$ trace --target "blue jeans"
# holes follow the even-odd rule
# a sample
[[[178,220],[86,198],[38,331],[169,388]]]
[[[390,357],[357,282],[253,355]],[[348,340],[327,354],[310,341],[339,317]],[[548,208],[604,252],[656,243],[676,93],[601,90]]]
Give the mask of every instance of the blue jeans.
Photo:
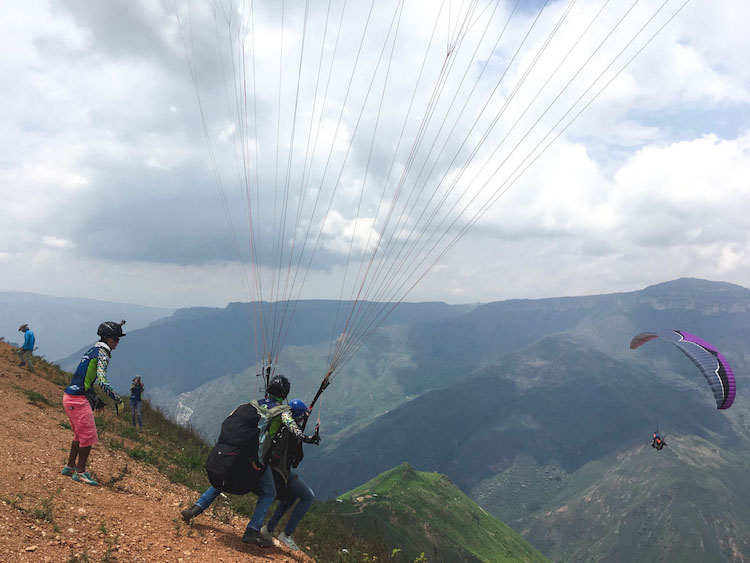
[[[139,400],[137,401],[131,398],[130,400],[131,412],[132,424],[135,428],[136,424],[136,419],[139,425],[142,429],[142,402]]]
[[[291,536],[302,519],[311,506],[315,496],[314,492],[311,489],[297,474],[291,473],[288,485],[288,494],[287,498],[280,502],[278,506],[267,525],[269,532],[272,532],[279,521],[286,512],[299,498],[299,501],[294,509],[290,518],[285,527],[284,532],[286,535]]]
[[[268,510],[275,499],[276,493],[276,489],[272,470],[268,466],[259,480],[259,494],[254,513],[247,527],[259,531],[262,525]],[[205,511],[210,505],[219,495],[222,492],[211,485],[195,503]]]
[[[271,467],[267,466],[259,481],[259,493],[254,512],[246,528],[259,531],[262,526],[266,515],[276,496],[276,488]]]
[[[212,486],[210,486],[201,496],[196,502],[195,504],[202,508],[205,511],[210,505],[219,495],[221,491]]]

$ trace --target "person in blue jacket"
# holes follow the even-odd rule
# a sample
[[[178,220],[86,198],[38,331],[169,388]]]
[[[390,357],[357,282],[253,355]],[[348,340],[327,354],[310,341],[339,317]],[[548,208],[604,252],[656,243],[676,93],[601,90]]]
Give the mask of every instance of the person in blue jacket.
[[[27,365],[31,371],[34,371],[32,361],[33,353],[35,346],[35,337],[33,332],[29,329],[28,324],[22,324],[18,330],[24,333],[24,342],[18,352],[20,361],[19,368]]]
[[[112,350],[118,345],[120,338],[125,336],[122,330],[122,323],[110,322],[100,324],[97,333],[101,339],[84,354],[63,396],[63,406],[70,421],[73,435],[68,461],[62,470],[62,475],[71,476],[74,481],[97,487],[97,482],[86,469],[87,462],[92,446],[99,441],[93,411],[97,403],[101,403],[93,387],[96,384],[110,396],[118,405],[123,401],[112,388],[106,378],[106,373]]]

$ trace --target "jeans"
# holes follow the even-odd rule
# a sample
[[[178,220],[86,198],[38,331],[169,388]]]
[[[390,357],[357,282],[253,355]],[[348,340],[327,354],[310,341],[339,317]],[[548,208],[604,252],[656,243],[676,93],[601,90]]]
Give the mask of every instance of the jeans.
[[[262,525],[268,510],[274,501],[276,494],[276,489],[273,477],[273,472],[270,466],[267,466],[259,481],[259,495],[253,515],[248,523],[247,528],[259,531]]]
[[[276,489],[272,470],[268,466],[259,480],[259,494],[255,509],[251,519],[248,523],[247,528],[259,531],[263,523],[267,512],[274,500],[276,495]],[[210,505],[219,495],[221,491],[212,486],[207,489],[195,503],[205,511]],[[304,515],[304,511],[300,517]]]
[[[130,401],[131,412],[132,424],[135,428],[136,424],[136,419],[139,425],[142,429],[142,402],[139,400],[137,401],[131,398]]]
[[[221,491],[212,486],[210,486],[201,496],[196,502],[195,504],[202,508],[205,511],[210,505],[219,495]]]
[[[287,536],[291,536],[302,519],[310,507],[315,498],[315,494],[305,482],[295,473],[291,473],[288,485],[288,494],[287,498],[281,501],[278,506],[267,525],[269,532],[272,532],[275,527],[286,511],[299,499],[299,501],[294,509],[290,518],[285,527],[284,532]]]

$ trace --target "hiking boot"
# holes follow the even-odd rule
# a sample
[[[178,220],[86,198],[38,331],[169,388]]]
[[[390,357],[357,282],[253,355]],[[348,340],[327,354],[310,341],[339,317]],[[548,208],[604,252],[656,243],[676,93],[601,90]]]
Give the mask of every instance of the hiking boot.
[[[69,467],[68,465],[64,465],[63,470],[62,468],[61,474],[64,476],[71,476],[76,472],[76,468],[74,467]]]
[[[72,476],[72,479],[75,481],[84,483],[88,485],[94,486],[98,486],[100,484],[93,479],[89,472],[80,473],[76,471]]]
[[[242,541],[245,543],[257,545],[261,547],[269,547],[273,546],[273,541],[264,537],[259,531],[248,527],[242,537]]]
[[[205,510],[196,504],[195,504],[190,507],[185,509],[181,513],[181,517],[184,522],[189,523],[191,519],[193,519]]]
[[[269,531],[267,525],[263,525],[260,530],[260,535],[269,540],[272,540],[272,535]]]
[[[302,551],[293,539],[291,535],[287,535],[283,530],[278,536],[280,542],[285,545],[293,551]]]

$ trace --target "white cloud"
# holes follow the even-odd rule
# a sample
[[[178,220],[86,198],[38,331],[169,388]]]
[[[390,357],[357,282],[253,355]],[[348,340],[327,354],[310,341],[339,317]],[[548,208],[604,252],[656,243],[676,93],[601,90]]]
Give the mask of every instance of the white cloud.
[[[495,190],[503,188],[546,134],[655,8],[643,2],[546,114],[545,110],[625,9],[616,2],[535,99],[537,93],[603,2],[579,0],[546,54],[512,100],[472,162],[466,161],[567,4],[551,3],[483,116],[480,111],[535,14],[514,20],[465,110],[463,104],[495,40],[485,42],[469,64],[484,21],[479,18],[465,42],[430,120],[427,108],[445,52],[447,25],[440,25],[420,83],[416,84],[434,21],[436,3],[408,4],[401,20],[396,55],[385,83],[390,43],[384,42],[397,2],[378,2],[367,34],[363,9],[349,2],[337,48],[337,64],[331,67],[340,6],[334,3],[326,45],[320,44],[326,12],[312,12],[302,67],[299,63],[303,9],[289,6],[282,36],[278,3],[254,3],[255,43],[245,43],[248,85],[255,84],[257,96],[222,79],[232,60],[229,50],[217,53],[214,20],[208,3],[190,3],[203,115],[199,114],[176,21],[168,6],[145,1],[109,4],[89,2],[0,6],[0,104],[0,276],[5,288],[119,299],[165,306],[215,303],[247,298],[239,268],[229,262],[234,251],[205,146],[201,118],[205,118],[239,249],[249,255],[248,208],[253,210],[259,249],[269,255],[274,237],[300,252],[309,225],[308,258],[324,217],[328,217],[303,297],[334,297],[344,275],[340,265],[352,239],[357,256],[366,256],[378,238],[416,241],[423,226],[434,241],[482,185],[487,188],[455,226],[460,228]],[[419,283],[409,298],[467,301],[632,289],[683,274],[746,283],[750,232],[749,205],[750,133],[738,129],[750,113],[749,12],[739,0],[716,3],[692,2],[512,187],[429,276]],[[416,278],[445,245],[420,262],[427,245],[404,257]],[[112,237],[110,261],[98,268],[91,255],[106,237]],[[500,3],[488,35],[497,34],[509,10]],[[74,273],[91,271],[92,285],[82,286]],[[362,37],[361,63],[348,86]],[[284,208],[289,228],[275,233]],[[431,218],[434,203],[445,194],[445,205]],[[669,1],[660,22],[681,4]],[[296,238],[292,233],[300,201],[302,205]],[[417,134],[424,134],[424,142],[411,152]],[[100,295],[103,286],[119,295]]]
[[[43,244],[50,247],[60,249],[73,248],[76,246],[72,241],[65,239],[52,236],[43,236],[42,239]]]

